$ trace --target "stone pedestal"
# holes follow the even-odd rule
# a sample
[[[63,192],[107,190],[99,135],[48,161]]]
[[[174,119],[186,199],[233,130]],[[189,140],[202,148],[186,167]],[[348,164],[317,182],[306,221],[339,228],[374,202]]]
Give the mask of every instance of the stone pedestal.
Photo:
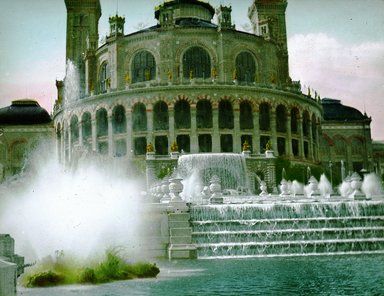
[[[16,264],[0,260],[0,296],[16,296],[16,288],[17,270],[17,266]]]

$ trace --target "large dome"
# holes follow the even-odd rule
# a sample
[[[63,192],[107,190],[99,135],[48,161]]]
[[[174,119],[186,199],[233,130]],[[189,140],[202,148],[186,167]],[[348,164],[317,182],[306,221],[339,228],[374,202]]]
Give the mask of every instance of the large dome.
[[[323,108],[324,112],[324,120],[335,121],[359,121],[368,118],[364,115],[358,110],[352,107],[343,105],[340,100],[332,99],[328,98],[324,98],[321,103],[322,103]]]
[[[11,105],[0,109],[0,124],[15,125],[45,124],[51,122],[51,118],[47,111],[39,105],[37,101],[29,99],[14,100]]]

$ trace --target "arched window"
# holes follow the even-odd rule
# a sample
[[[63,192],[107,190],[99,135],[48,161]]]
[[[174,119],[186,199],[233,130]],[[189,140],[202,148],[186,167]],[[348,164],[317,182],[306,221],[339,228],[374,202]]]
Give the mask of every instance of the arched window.
[[[73,142],[77,142],[79,139],[79,134],[78,117],[75,115],[74,114],[71,118],[70,122],[70,126],[71,140]]]
[[[232,105],[230,101],[226,100],[222,100],[219,104],[219,128],[222,129],[233,129],[234,127],[234,117]]]
[[[138,103],[134,105],[132,112],[132,127],[133,131],[137,132],[138,131],[146,131],[147,129],[147,121],[146,108],[144,104],[142,103]]]
[[[168,107],[166,103],[162,101],[158,101],[154,106],[153,113],[153,118],[154,130],[168,130],[169,126],[169,122]]]
[[[286,121],[287,123],[286,109],[283,105],[279,105],[276,109],[276,131],[279,132],[286,132],[287,128],[285,127],[287,126]]]
[[[149,52],[144,50],[136,54],[133,60],[132,71],[132,83],[147,81],[154,80],[156,76],[156,64],[154,56]]]
[[[191,126],[191,119],[190,106],[188,102],[184,100],[180,100],[175,104],[174,109],[175,128],[180,129],[189,129]]]
[[[88,140],[92,135],[92,130],[91,115],[89,112],[85,112],[82,116],[82,120],[81,118],[82,124],[82,134],[83,140]]]
[[[355,137],[355,138],[352,139],[351,144],[351,152],[353,156],[358,156],[360,158],[363,153],[363,141],[362,143],[361,139]]]
[[[184,53],[183,58],[183,78],[206,78],[211,76],[211,64],[210,57],[207,51],[200,47],[195,46],[189,49]]]
[[[102,109],[97,110],[96,115],[96,122],[97,136],[99,137],[108,135],[108,121],[107,112],[104,108],[100,108]]]
[[[291,111],[291,132],[294,133],[298,133],[298,126],[299,112],[297,108],[293,108]]]
[[[207,100],[201,100],[197,102],[196,109],[196,114],[197,128],[212,128],[213,124],[212,115],[212,107],[211,103]]]
[[[236,56],[236,77],[239,82],[243,82],[250,83],[255,81],[256,70],[256,66],[254,58],[249,52],[242,52]]]
[[[259,107],[259,124],[260,130],[266,131],[270,130],[270,109],[268,104],[266,103],[262,103]]]
[[[336,136],[334,139],[334,150],[336,155],[341,158],[345,158],[347,154],[347,148],[346,141],[340,136]]]
[[[123,106],[119,105],[115,107],[112,112],[112,122],[113,132],[114,134],[125,133],[127,128],[126,125],[126,120],[125,109]]]
[[[105,61],[100,67],[98,84],[99,92],[106,92],[110,82],[108,65]]]
[[[253,117],[252,108],[250,103],[246,101],[244,101],[240,103],[240,129],[253,129],[254,125],[253,124]]]
[[[303,120],[302,124],[303,128],[303,135],[305,136],[309,136],[310,121],[310,117],[308,112],[306,110],[303,114]]]

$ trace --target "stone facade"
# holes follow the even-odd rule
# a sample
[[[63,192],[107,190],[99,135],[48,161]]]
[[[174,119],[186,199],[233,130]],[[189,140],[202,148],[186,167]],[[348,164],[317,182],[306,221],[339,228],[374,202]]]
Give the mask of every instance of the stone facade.
[[[171,143],[177,143],[179,149],[187,153],[216,152],[241,152],[244,141],[251,143],[251,152],[257,155],[264,152],[266,143],[270,140],[276,155],[313,163],[319,162],[319,146],[321,111],[319,100],[301,93],[299,83],[290,81],[285,49],[277,45],[274,38],[236,31],[230,23],[230,10],[220,7],[228,16],[218,25],[211,23],[214,10],[198,1],[169,1],[158,7],[155,14],[158,19],[158,26],[124,36],[122,27],[123,18],[117,16],[110,18],[111,32],[105,44],[97,49],[89,48],[90,56],[85,58],[86,76],[84,98],[71,103],[58,102],[55,107],[54,121],[62,153],[70,162],[74,148],[89,149],[113,157],[144,158],[146,144],[153,143],[156,155],[169,155]],[[286,5],[281,5],[279,13],[284,15]],[[285,42],[283,32],[279,37],[279,43]],[[270,13],[277,14],[275,7]],[[96,84],[90,77],[95,77]]]

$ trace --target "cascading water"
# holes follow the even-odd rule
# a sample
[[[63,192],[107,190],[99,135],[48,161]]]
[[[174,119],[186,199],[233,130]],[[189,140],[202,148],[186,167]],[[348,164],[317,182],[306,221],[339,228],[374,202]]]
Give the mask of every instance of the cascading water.
[[[249,185],[245,167],[246,166],[245,161],[243,156],[239,154],[229,153],[209,153],[205,154],[198,154],[182,155],[178,161],[177,171],[179,176],[184,179],[184,189],[183,194],[186,200],[193,201],[199,197],[204,186],[208,186],[212,177],[216,175],[220,178],[221,184],[221,188],[225,191],[229,192],[244,191],[248,191]]]
[[[67,61],[66,70],[66,75],[64,81],[64,100],[67,105],[80,99],[80,79],[79,72],[75,64],[70,60]]]

